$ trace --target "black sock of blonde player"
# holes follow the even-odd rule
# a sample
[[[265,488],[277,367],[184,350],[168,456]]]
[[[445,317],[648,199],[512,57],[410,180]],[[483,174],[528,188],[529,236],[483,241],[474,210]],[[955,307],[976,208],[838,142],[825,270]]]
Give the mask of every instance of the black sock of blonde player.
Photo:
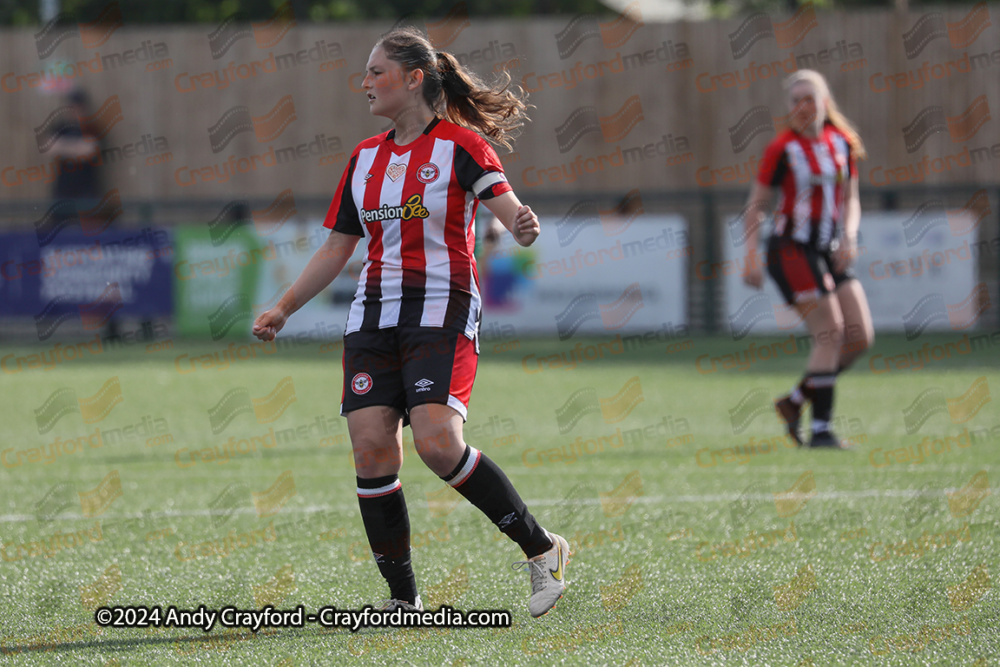
[[[832,415],[836,377],[836,373],[814,373],[808,379],[807,384],[811,391],[813,428],[814,432],[828,431]]]

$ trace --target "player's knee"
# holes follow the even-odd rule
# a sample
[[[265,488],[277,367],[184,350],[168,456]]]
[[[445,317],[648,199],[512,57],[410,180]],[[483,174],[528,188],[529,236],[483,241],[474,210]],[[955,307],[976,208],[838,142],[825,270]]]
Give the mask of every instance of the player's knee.
[[[845,337],[843,322],[838,322],[834,320],[821,328],[815,335],[815,343],[817,347],[840,350],[844,343]]]
[[[461,454],[462,448],[460,443],[446,430],[436,430],[429,433],[423,433],[414,437],[415,448],[422,461],[432,470],[438,474],[447,474],[454,467],[456,456]]]
[[[401,457],[396,447],[390,447],[380,444],[368,442],[355,442],[354,447],[354,457],[356,473],[360,477],[367,478],[380,477],[398,473],[401,466]]]

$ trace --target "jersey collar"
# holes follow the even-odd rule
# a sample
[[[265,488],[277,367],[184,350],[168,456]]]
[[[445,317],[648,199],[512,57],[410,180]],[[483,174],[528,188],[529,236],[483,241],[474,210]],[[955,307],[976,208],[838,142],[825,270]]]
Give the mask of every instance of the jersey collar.
[[[429,135],[432,131],[440,122],[441,118],[435,116],[423,131],[421,134],[421,136]],[[389,131],[386,137],[386,141],[394,141],[395,133],[395,127]]]

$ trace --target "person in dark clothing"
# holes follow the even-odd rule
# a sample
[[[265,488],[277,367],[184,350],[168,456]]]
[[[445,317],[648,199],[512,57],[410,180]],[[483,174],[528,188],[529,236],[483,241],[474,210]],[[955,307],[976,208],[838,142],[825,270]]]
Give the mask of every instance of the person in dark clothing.
[[[55,131],[55,139],[50,149],[57,162],[57,174],[54,181],[53,196],[55,203],[59,205],[60,217],[69,217],[75,210],[79,214],[94,207],[102,198],[101,150],[100,131],[92,124],[89,97],[85,91],[77,89],[68,94],[66,115]]]

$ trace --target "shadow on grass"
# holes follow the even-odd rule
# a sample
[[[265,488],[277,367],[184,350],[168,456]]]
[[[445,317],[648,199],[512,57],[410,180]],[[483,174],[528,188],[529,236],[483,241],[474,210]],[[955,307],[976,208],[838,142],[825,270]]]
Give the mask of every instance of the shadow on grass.
[[[40,644],[16,645],[17,638],[9,638],[0,645],[0,656],[11,656],[21,654],[36,654],[56,651],[69,652],[87,649],[125,650],[143,647],[152,647],[164,645],[187,645],[192,648],[191,652],[197,649],[197,644],[222,645],[265,639],[285,639],[300,638],[311,631],[302,630],[276,630],[254,633],[248,630],[244,633],[206,634],[199,636],[147,637],[124,639],[101,639]],[[349,633],[348,629],[343,629],[342,633]],[[181,651],[181,655],[191,653]]]

